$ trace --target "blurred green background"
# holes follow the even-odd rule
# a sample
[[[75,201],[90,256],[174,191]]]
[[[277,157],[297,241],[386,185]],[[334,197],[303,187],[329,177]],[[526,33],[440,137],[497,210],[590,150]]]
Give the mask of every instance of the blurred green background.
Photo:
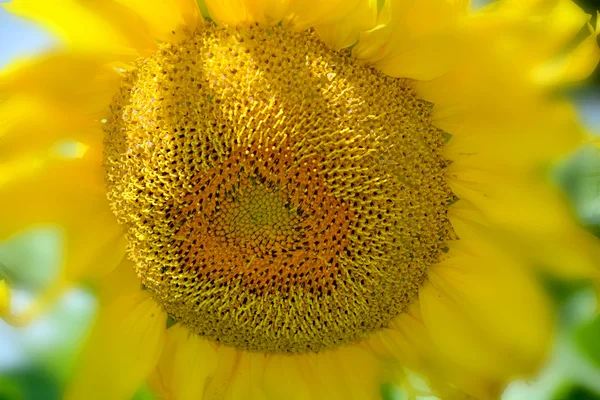
[[[62,390],[72,370],[75,355],[90,326],[96,307],[95,296],[84,288],[78,288],[69,292],[40,319],[27,328],[17,329],[0,322],[0,400],[49,400],[60,399]],[[534,380],[513,382],[504,393],[503,400],[600,400],[600,318],[596,314],[596,301],[593,289],[588,282],[564,282],[548,279],[546,285],[560,312],[558,332],[551,357],[546,367]],[[14,236],[9,240],[0,244],[0,274],[17,286],[13,293],[13,307],[18,310],[27,306],[34,296],[50,284],[56,276],[60,258],[61,233],[58,229],[48,226],[39,226]],[[563,160],[556,168],[556,180],[568,195],[584,226],[600,238],[600,148],[589,146]],[[52,46],[52,40],[37,27],[11,16],[0,8],[0,69],[17,56],[36,54]],[[600,135],[600,68],[584,86],[569,88],[566,93],[578,104],[582,120],[592,134]],[[386,399],[404,399],[403,389],[382,385],[382,396]],[[594,16],[600,8],[600,0],[581,0],[579,4]],[[136,396],[137,400],[152,399],[150,392],[143,388]],[[486,1],[474,0],[473,7],[480,7]]]

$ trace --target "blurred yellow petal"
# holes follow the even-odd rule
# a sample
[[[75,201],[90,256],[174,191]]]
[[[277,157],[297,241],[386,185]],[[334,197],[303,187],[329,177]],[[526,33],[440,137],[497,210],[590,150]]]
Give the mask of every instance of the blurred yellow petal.
[[[455,59],[459,59],[463,45],[457,33],[460,22],[468,9],[468,2],[447,0],[426,0],[417,2],[404,0],[386,1],[378,18],[376,27],[360,36],[360,40],[353,52],[358,58],[370,63],[388,75],[423,80],[429,80],[439,76],[447,71]]]
[[[476,207],[490,222],[501,226],[510,227],[534,234],[540,234],[550,231],[560,231],[572,226],[573,222],[563,198],[556,189],[532,176],[513,176],[494,171],[485,171],[480,169],[462,168],[451,165],[448,169],[448,179],[453,190],[459,198],[467,200]]]
[[[459,239],[471,237],[475,237],[477,230],[487,225],[487,222],[485,218],[477,208],[464,199],[460,199],[453,204],[448,211],[448,218],[450,219],[453,228],[457,234]]]
[[[448,179],[454,193],[460,198],[469,202],[485,220],[478,223],[494,225],[494,229],[504,232],[506,244],[518,249],[521,256],[536,260],[537,265],[550,268],[559,274],[574,277],[596,277],[600,271],[597,260],[600,256],[597,240],[591,234],[584,232],[574,219],[563,195],[544,180],[531,174],[525,174],[521,176],[470,168],[462,168],[452,164],[448,169]],[[452,211],[450,217],[454,219]]]
[[[169,392],[167,398],[174,400],[194,400],[202,398],[206,383],[214,373],[218,361],[216,351],[213,343],[192,333],[180,324],[176,324],[167,330],[166,344],[156,371],[157,376],[153,378],[153,382],[157,379],[162,382],[163,387],[168,388]]]
[[[305,379],[299,367],[296,359],[287,355],[274,354],[270,356],[265,369],[264,384],[264,389],[267,396],[274,399],[283,398],[288,398],[291,400],[303,400],[311,398],[311,392]]]
[[[575,50],[571,51],[561,58],[542,65],[533,71],[534,78],[538,83],[545,84],[560,84],[576,82],[584,79],[591,75],[597,66],[600,59],[600,46],[598,43],[598,38],[600,34],[600,22],[598,22],[595,31],[589,26],[591,34],[578,45]]]
[[[44,0],[14,0],[3,5],[8,11],[22,17],[32,20],[46,28],[60,37],[68,47],[83,53],[105,53],[132,58],[139,54],[145,54],[152,50],[156,47],[144,26],[141,19],[130,10],[112,1],[96,2],[85,2],[78,0],[61,0],[53,2],[48,2]]]
[[[292,26],[298,30],[306,29],[312,26],[325,24],[336,21],[342,24],[347,15],[355,9],[361,0],[325,0],[316,2],[312,0],[297,0],[293,1],[285,0],[205,0],[211,18],[219,23],[235,26],[242,24],[248,24],[256,22],[260,24],[274,25],[280,22]]]
[[[1,319],[10,312],[11,306],[11,299],[10,290],[7,283],[4,279],[0,278],[0,319]]]
[[[198,7],[197,0],[177,0],[169,2],[162,0],[116,0],[117,2],[134,10],[146,23],[152,36],[163,41],[177,42],[190,35],[203,20]]]
[[[263,387],[262,382],[263,382],[268,355],[261,352],[253,352],[241,351],[237,367],[234,372],[233,377],[227,390],[226,398],[233,399],[268,400]]]
[[[570,0],[554,0],[530,2],[504,1],[495,2],[472,15],[469,20],[468,31],[476,40],[471,43],[475,47],[472,52],[466,54],[465,65],[471,62],[476,58],[478,53],[487,49],[491,58],[496,58],[510,54],[513,59],[520,59],[515,72],[524,75],[530,84],[531,75],[541,64],[545,64],[559,55],[591,18],[576,3]],[[494,68],[494,64],[489,67]]]
[[[103,64],[102,59],[70,54],[50,54],[36,60],[29,60],[15,63],[4,70],[0,76],[0,150],[0,159],[4,163],[35,153],[39,154],[51,150],[52,146],[58,143],[71,141],[84,142],[88,145],[100,146],[104,135],[100,128],[100,119],[119,85],[121,77],[116,71]]]
[[[100,145],[102,141],[102,132],[98,129],[94,129],[88,119],[57,106],[50,102],[40,100],[32,96],[14,96],[0,104],[0,162],[5,163],[21,158],[33,153],[40,154],[46,151],[52,151],[52,146],[60,142],[84,142],[88,145]]]
[[[475,106],[463,117],[460,127],[448,130],[453,136],[444,149],[444,155],[456,165],[452,167],[454,171],[470,168],[478,170],[492,170],[508,173],[524,174],[538,170],[550,160],[573,150],[585,140],[585,132],[578,121],[576,113],[572,105],[563,103],[537,104],[533,101],[524,104],[510,116],[505,113],[496,113],[492,110],[483,110]],[[447,122],[439,115],[434,108],[435,123],[442,126]]]
[[[381,360],[377,359],[374,354],[358,346],[347,346],[334,351],[330,355],[336,375],[337,385],[344,386],[349,389],[350,394],[346,399],[362,399],[366,400],[378,397],[380,389],[380,385],[384,380],[384,372]]]
[[[206,384],[203,400],[219,400],[225,398],[232,381],[236,372],[236,369],[231,367],[238,364],[242,353],[237,349],[227,346],[219,346],[217,349],[217,364],[212,375]]]
[[[402,78],[409,78],[419,80],[428,80],[433,79],[445,73],[451,66],[454,60],[461,52],[458,43],[457,37],[451,33],[445,33],[443,34],[415,39],[403,45],[399,44],[395,46],[393,53],[378,61],[373,65],[378,69],[390,76]]]
[[[361,33],[374,28],[377,22],[378,10],[378,0],[365,0],[359,2],[353,10],[344,18],[343,22],[337,21],[332,23],[315,25],[315,29],[321,40],[333,48],[337,50],[351,46],[357,42]]]
[[[18,61],[11,64],[0,73],[0,99],[4,100],[12,96],[21,97],[30,96],[39,101],[45,101],[54,106],[64,107],[63,113],[80,113],[90,117],[98,117],[100,112],[106,109],[120,85],[122,77],[114,68],[107,64],[108,58],[68,53],[52,53],[36,59]]]
[[[106,273],[114,268],[124,255],[126,244],[120,227],[109,209],[104,190],[104,180],[102,168],[98,160],[91,156],[80,159],[61,159],[55,160],[43,158],[21,160],[0,168],[1,175],[5,180],[0,182],[0,218],[3,222],[0,229],[0,237],[4,238],[23,229],[39,225],[56,224],[64,230],[65,238],[63,259],[65,264],[64,273],[68,279],[77,279]]]
[[[467,250],[450,250],[460,253],[431,268],[428,280],[419,294],[423,319],[434,341],[447,356],[465,367],[479,370],[488,376],[510,378],[517,374],[532,373],[542,360],[548,347],[551,328],[550,307],[540,290],[519,265],[495,251],[485,252],[484,256],[467,252],[474,248],[481,250],[481,244],[461,241],[460,247]]]
[[[0,317],[7,323],[15,327],[23,328],[28,326],[40,318],[50,310],[69,290],[73,288],[73,284],[61,278],[58,279],[42,290],[41,293],[37,293],[30,303],[27,304],[27,307],[14,313],[7,309],[4,315],[0,312]]]
[[[164,346],[166,334],[166,325],[167,315],[157,303],[146,292],[139,290],[132,293],[124,293],[110,304],[100,309],[98,318],[85,345],[79,362],[75,370],[74,377],[67,390],[65,398],[70,400],[91,399],[103,399],[128,400],[132,397],[157,363]]]
[[[398,364],[404,367],[400,374],[396,377],[395,382],[413,397],[430,395],[432,391],[442,399],[495,399],[502,390],[502,380],[495,377],[487,377],[471,366],[464,367],[457,364],[455,360],[446,356],[437,346],[423,320],[419,302],[415,301],[405,312],[400,315],[390,324],[390,328],[384,331],[379,335],[385,346]],[[425,387],[415,384],[407,372],[406,368],[423,376],[427,383]]]
[[[359,33],[359,41],[352,49],[353,56],[360,60],[366,60],[370,62],[374,62],[379,60],[385,56],[385,46],[393,32],[392,15],[391,2],[386,1],[383,7],[378,14],[375,26],[369,30]]]
[[[306,397],[295,397],[299,399],[306,398],[313,398],[318,399],[323,398],[339,400],[349,399],[356,400],[364,400],[377,398],[384,377],[383,366],[378,358],[371,352],[359,346],[348,346],[328,351],[305,355],[289,362],[288,368],[298,368],[301,374],[290,373],[286,376],[297,383]]]

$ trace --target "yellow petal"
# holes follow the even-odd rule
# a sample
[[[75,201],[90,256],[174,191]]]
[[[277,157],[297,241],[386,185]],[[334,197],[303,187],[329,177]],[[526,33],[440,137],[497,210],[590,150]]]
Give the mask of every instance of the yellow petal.
[[[311,398],[311,393],[297,362],[293,356],[274,354],[269,359],[266,366],[264,380],[264,389],[267,395],[271,399],[288,398],[291,400],[303,400]]]
[[[0,182],[0,218],[3,222],[0,226],[0,238],[6,238],[11,234],[36,225],[53,224],[62,228],[65,235],[64,254],[64,273],[67,279],[72,280],[104,274],[112,270],[124,255],[126,244],[121,229],[109,208],[104,189],[104,174],[99,160],[91,155],[80,159],[29,159],[3,166],[0,170],[4,182]]]
[[[362,400],[378,398],[380,387],[384,380],[382,363],[373,353],[357,345],[350,345],[341,348],[314,354],[303,355],[297,358],[296,368],[300,368],[304,383],[313,398],[321,398],[341,400],[345,399]]]
[[[385,45],[389,40],[395,27],[392,21],[392,15],[391,2],[385,2],[384,6],[377,16],[376,23],[373,28],[359,34],[359,42],[352,48],[352,53],[357,59],[364,60],[373,63],[383,58],[386,53]]]
[[[0,92],[3,98],[9,98],[14,95],[21,96],[28,95],[40,101],[46,101],[56,106],[65,107],[64,112],[76,111],[91,117],[99,117],[101,111],[107,108],[120,85],[121,77],[114,69],[107,64],[108,58],[97,56],[88,56],[70,53],[53,53],[31,60],[22,60],[14,63],[5,68],[0,75]]]
[[[94,2],[86,2],[75,0],[60,0],[53,2],[48,2],[44,0],[14,0],[3,5],[8,11],[22,17],[32,20],[48,29],[60,37],[68,47],[83,53],[106,53],[130,57],[134,57],[138,54],[145,54],[156,47],[152,39],[145,29],[142,20],[130,10],[112,1]]]
[[[553,188],[542,179],[536,179],[530,176],[518,176],[491,171],[478,170],[470,168],[460,168],[450,165],[447,177],[452,190],[459,198],[467,200],[474,206],[492,223],[500,227],[508,227],[521,229],[523,233],[537,233],[542,234],[548,231],[558,232],[572,226],[572,219],[564,200],[557,189]]]
[[[354,44],[358,41],[361,32],[364,32],[374,28],[377,22],[378,4],[378,0],[367,0],[359,2],[353,10],[342,20],[327,24],[320,24],[315,26],[315,30],[323,42],[337,50],[348,47]]]
[[[414,79],[419,80],[430,80],[442,75],[448,71],[455,60],[460,57],[462,47],[459,42],[458,37],[451,32],[429,36],[421,38],[416,38],[405,43],[398,43],[394,45],[393,53],[374,63],[374,67],[380,70],[386,74],[393,77]]]
[[[95,281],[97,290],[97,296],[101,307],[110,304],[116,299],[120,298],[125,293],[132,293],[136,292],[142,288],[142,284],[136,273],[134,264],[132,261],[125,257],[118,264],[114,270]]]
[[[505,109],[518,110],[515,104],[526,105],[532,102],[531,96],[539,95],[539,86],[532,83],[532,72],[542,64],[556,57],[590,18],[570,0],[559,0],[551,2],[538,2],[534,3],[523,2],[501,1],[463,18],[454,33],[457,37],[456,42],[460,48],[458,52],[450,58],[451,63],[441,60],[450,66],[444,75],[438,77],[430,82],[419,82],[419,95],[436,104],[439,114],[439,105],[450,105],[455,108],[468,107],[462,111],[468,115],[476,115],[480,110],[490,115],[502,116]],[[476,111],[472,105],[481,105]],[[486,82],[485,86],[479,83]]]
[[[146,292],[140,290],[136,292],[123,294],[109,305],[100,309],[98,318],[89,338],[85,344],[80,360],[71,383],[67,390],[65,398],[74,400],[87,399],[102,399],[127,400],[131,398],[156,365],[163,349],[165,340],[167,315],[157,303]]]
[[[225,24],[234,26],[242,24],[257,23],[261,24],[274,25],[281,22],[287,25],[292,25],[295,29],[302,30],[312,26],[325,24],[336,21],[342,21],[358,5],[360,0],[325,0],[317,2],[310,0],[297,0],[293,1],[285,0],[206,0],[205,3],[212,19],[221,24]]]
[[[497,31],[504,40],[510,40],[515,49],[529,47],[532,52],[528,57],[537,57],[539,61],[545,59],[560,50],[573,39],[590,18],[577,4],[577,2],[570,0],[564,0],[542,1],[501,1],[481,10],[478,16],[482,23],[492,24]]]
[[[533,372],[539,365],[549,346],[552,328],[549,304],[524,268],[514,260],[507,258],[487,244],[459,242],[456,247],[464,249],[451,248],[452,258],[430,268],[428,281],[420,291],[419,297],[423,319],[434,341],[446,356],[465,367],[479,370],[482,374],[500,379],[506,379]],[[475,253],[483,251],[485,256]]]
[[[600,273],[597,260],[600,256],[597,240],[578,226],[566,201],[559,191],[539,177],[487,171],[480,169],[462,168],[454,164],[448,168],[448,181],[454,193],[460,198],[469,202],[485,220],[474,223],[492,226],[494,230],[499,232],[504,243],[534,263],[566,277],[591,278],[598,277]]]
[[[7,283],[4,279],[0,278],[0,318],[10,313],[11,298],[10,294],[10,290]]]
[[[450,128],[450,132],[453,136],[444,149],[445,156],[456,164],[455,169],[472,168],[524,174],[539,169],[550,161],[573,150],[585,141],[585,133],[578,121],[574,107],[567,103],[532,104],[524,104],[518,103],[518,110],[507,113],[483,109],[475,107],[469,109],[470,115],[463,115],[460,127],[454,129]],[[434,107],[434,124],[444,126],[444,121],[438,118],[436,107]]]
[[[52,147],[59,142],[76,142],[102,146],[102,132],[89,126],[92,121],[82,116],[46,101],[42,101],[32,96],[14,96],[0,104],[0,162],[4,163],[13,161],[19,158],[26,158],[28,154],[40,154],[46,151],[52,151]]]
[[[234,376],[234,373],[241,356],[241,352],[234,348],[226,346],[219,346],[217,349],[217,364],[214,372],[206,384],[203,400],[220,400],[225,398]]]
[[[405,311],[392,321],[387,337],[391,344],[396,345],[396,351],[400,351],[399,355],[406,357],[410,362],[409,367],[416,368],[424,368],[423,362],[427,357],[427,352],[435,352],[435,347],[420,315],[419,303],[413,302]]]
[[[49,149],[58,142],[73,141],[82,142],[92,146],[101,146],[103,135],[99,122],[118,87],[121,79],[120,75],[104,64],[101,59],[69,54],[51,54],[38,59],[13,64],[3,71],[0,77],[0,124],[0,159],[3,163],[27,154],[40,153]]]
[[[459,22],[468,10],[468,2],[445,0],[425,0],[417,2],[404,0],[392,0],[386,2],[377,22],[377,26],[370,32],[361,35],[357,48],[353,51],[355,55],[391,76],[427,80],[432,79],[444,73],[455,59],[459,59],[462,46],[457,33]]]
[[[234,400],[240,399],[257,400],[267,400],[265,392],[263,388],[263,384],[268,354],[257,352],[248,352],[244,351],[240,353],[239,360],[235,367],[233,375],[226,394],[226,398]]]
[[[461,199],[451,205],[448,211],[448,217],[451,222],[453,228],[459,239],[466,239],[473,236],[474,238],[480,228],[487,226],[488,222],[478,209],[464,199]]]
[[[330,355],[337,372],[336,376],[339,382],[350,390],[351,394],[347,399],[369,399],[376,398],[379,393],[380,387],[384,380],[382,361],[378,359],[370,352],[357,345],[349,345],[332,351]]]
[[[394,382],[407,391],[410,399],[433,394],[443,399],[496,399],[501,391],[504,382],[484,376],[478,371],[470,367],[462,367],[447,356],[438,347],[424,323],[422,317],[419,302],[413,302],[406,311],[392,321],[390,328],[381,333],[381,339],[385,342],[385,347],[394,358],[397,372]],[[427,386],[414,381],[414,372],[426,380]]]
[[[164,351],[158,364],[157,371],[164,387],[169,391],[169,398],[173,400],[194,400],[202,398],[208,379],[214,374],[217,364],[217,354],[213,343],[192,333],[178,323],[167,330],[167,339]]]
[[[469,20],[468,31],[475,40],[471,41],[470,51],[465,53],[465,64],[469,64],[478,58],[516,60],[520,61],[513,66],[531,83],[531,73],[541,64],[558,56],[573,39],[590,18],[576,3],[570,0],[525,2],[517,1],[499,1],[473,14]],[[492,69],[503,67],[492,62],[488,67]],[[515,76],[514,72],[508,74]]]
[[[589,27],[591,34],[585,39],[572,51],[560,58],[540,66],[533,71],[533,79],[538,83],[547,85],[554,84],[562,84],[576,82],[584,79],[591,75],[597,66],[600,59],[600,47],[598,43],[598,38],[600,34],[600,18],[598,18],[595,32],[590,25]]]
[[[120,3],[130,8],[140,15],[147,25],[152,36],[163,41],[176,42],[190,35],[203,20],[196,0],[177,0],[169,2],[162,0],[116,0]]]

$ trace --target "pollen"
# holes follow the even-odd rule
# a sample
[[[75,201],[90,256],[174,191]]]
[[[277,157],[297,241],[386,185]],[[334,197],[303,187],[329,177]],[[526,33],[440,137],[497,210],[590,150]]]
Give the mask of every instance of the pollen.
[[[311,32],[292,32],[281,27],[217,27],[209,24],[178,45],[163,43],[155,55],[138,61],[125,77],[104,124],[108,200],[129,241],[129,253],[142,284],[172,318],[200,336],[244,350],[280,353],[317,352],[364,339],[376,330],[386,327],[416,296],[430,266],[444,257],[447,241],[455,237],[447,217],[447,207],[454,197],[445,181],[444,134],[430,124],[431,105],[416,98],[411,81],[388,77],[353,60],[347,51],[333,52]]]

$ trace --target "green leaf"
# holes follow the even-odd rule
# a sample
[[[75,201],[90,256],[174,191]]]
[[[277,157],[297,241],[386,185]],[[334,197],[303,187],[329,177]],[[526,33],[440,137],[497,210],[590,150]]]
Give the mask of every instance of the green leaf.
[[[59,383],[55,378],[43,369],[36,368],[26,370],[12,371],[4,375],[0,376],[0,400],[60,400],[61,396]]]
[[[136,393],[132,400],[155,400],[155,398],[150,389],[146,386],[144,386]]]
[[[574,341],[579,350],[596,366],[600,369],[600,316],[596,316],[593,320],[579,327],[574,333]]]
[[[557,392],[552,398],[552,400],[600,400],[600,395],[593,392],[589,389],[583,386],[579,385],[568,385]]]
[[[389,382],[385,382],[380,385],[380,394],[382,400],[406,400],[407,398],[403,389]]]

